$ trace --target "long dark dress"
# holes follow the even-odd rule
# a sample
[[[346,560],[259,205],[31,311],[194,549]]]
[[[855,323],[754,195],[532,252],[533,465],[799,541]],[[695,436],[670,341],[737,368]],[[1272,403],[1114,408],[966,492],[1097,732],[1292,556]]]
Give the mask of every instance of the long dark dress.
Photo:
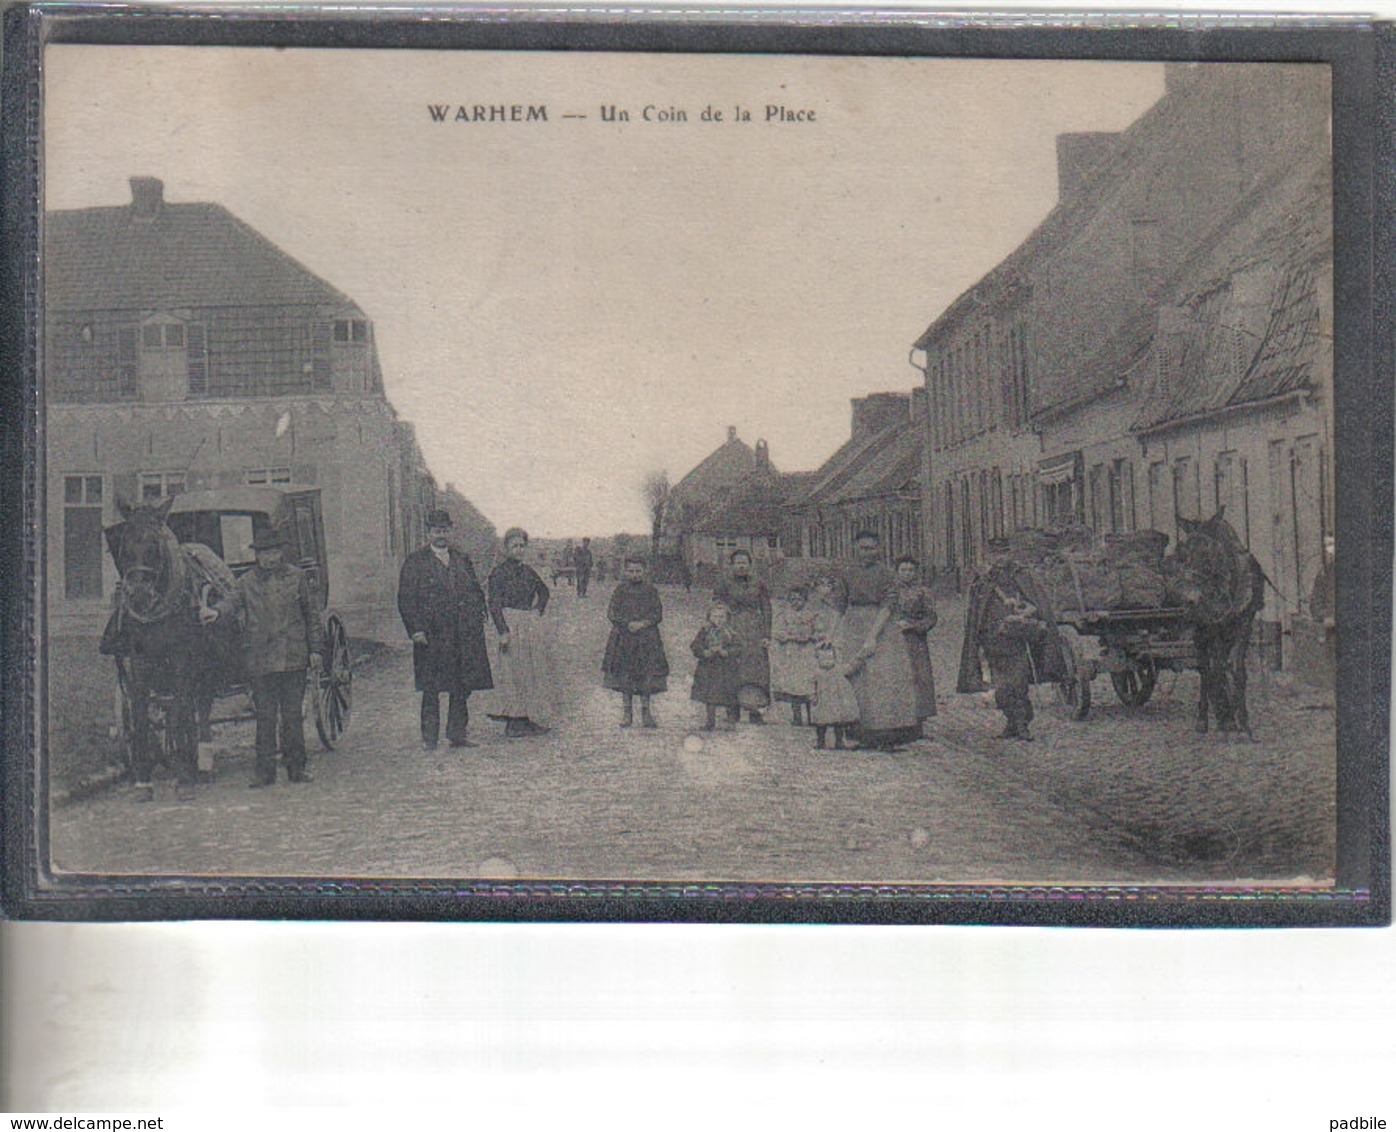
[[[770,704],[770,665],[765,643],[771,632],[772,613],[770,597],[765,584],[746,577],[727,576],[714,587],[713,598],[724,602],[730,610],[730,627],[740,640],[742,648],[739,670],[739,706],[750,710],[761,710]]]
[[[918,585],[898,586],[896,620],[908,623],[902,632],[911,665],[916,694],[917,717],[923,721],[937,715],[934,676],[926,635],[935,627],[938,619],[932,595],[925,587]]]
[[[697,632],[690,649],[698,660],[691,695],[692,700],[709,705],[732,708],[738,706],[742,641],[730,627],[706,625]]]
[[[888,748],[920,737],[921,729],[917,715],[916,688],[908,652],[893,621],[889,618],[878,635],[873,654],[861,663],[849,677],[859,704],[859,741],[865,747]],[[842,638],[841,656],[850,664],[865,644],[884,607],[894,617],[896,613],[896,583],[890,570],[881,563],[851,565],[843,572],[842,579],[848,603],[841,626]]]
[[[612,625],[603,660],[603,681],[604,687],[625,693],[645,695],[666,691],[669,668],[658,626],[663,617],[662,602],[657,588],[650,582],[626,580],[614,591],[608,610],[608,619]],[[636,621],[649,622],[648,627],[632,633],[627,626]]]

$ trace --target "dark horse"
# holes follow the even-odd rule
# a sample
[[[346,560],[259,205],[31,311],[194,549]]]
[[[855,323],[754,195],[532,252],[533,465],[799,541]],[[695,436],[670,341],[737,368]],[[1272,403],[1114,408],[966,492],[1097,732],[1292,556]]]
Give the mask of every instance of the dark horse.
[[[1247,674],[1246,663],[1255,617],[1264,605],[1264,571],[1219,510],[1209,520],[1195,521],[1179,517],[1179,540],[1176,556],[1183,573],[1182,597],[1192,623],[1201,681],[1197,731],[1207,732],[1210,713],[1215,719],[1218,730],[1251,732],[1246,699]]]
[[[200,708],[206,713],[220,669],[215,661],[221,650],[214,628],[201,626],[200,609],[207,601],[207,584],[166,524],[172,499],[156,505],[118,505],[124,520],[104,530],[105,539],[121,579],[114,612],[101,641],[100,652],[117,658],[130,710],[131,766],[139,801],[153,798],[152,708],[154,696],[164,703],[166,738],[181,799],[191,796],[196,779]]]

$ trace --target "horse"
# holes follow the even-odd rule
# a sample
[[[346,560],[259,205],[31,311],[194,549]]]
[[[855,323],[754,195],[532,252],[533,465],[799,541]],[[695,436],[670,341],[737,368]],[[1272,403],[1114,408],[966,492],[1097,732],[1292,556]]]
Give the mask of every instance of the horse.
[[[156,757],[151,748],[152,696],[166,701],[165,726],[180,800],[191,798],[197,777],[197,746],[227,654],[225,630],[201,625],[200,610],[207,607],[210,585],[166,524],[173,498],[154,504],[131,505],[118,501],[122,521],[104,529],[104,537],[120,578],[114,609],[98,651],[116,657],[130,708],[132,773],[139,802],[154,797],[153,774]]]
[[[1254,621],[1264,604],[1265,573],[1224,516],[1224,506],[1207,520],[1178,519],[1180,536],[1175,556],[1184,578],[1180,591],[1193,631],[1201,683],[1196,729],[1201,734],[1209,729],[1209,716],[1214,717],[1219,731],[1251,733],[1247,702],[1247,658]]]

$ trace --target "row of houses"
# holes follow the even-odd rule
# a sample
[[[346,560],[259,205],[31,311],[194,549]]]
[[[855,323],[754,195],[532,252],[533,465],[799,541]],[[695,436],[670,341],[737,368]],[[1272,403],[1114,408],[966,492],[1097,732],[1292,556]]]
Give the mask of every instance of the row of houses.
[[[817,472],[780,476],[763,450],[742,447],[735,437],[678,485],[683,505],[669,531],[671,545],[696,562],[712,563],[739,544],[766,558],[843,559],[859,529],[879,530],[888,557],[911,551],[948,585],[963,585],[993,537],[1026,527],[1086,524],[1103,533],[1154,528],[1176,539],[1179,520],[1224,512],[1271,579],[1262,620],[1269,638],[1297,641],[1332,631],[1311,597],[1330,571],[1333,542],[1333,274],[1330,79],[1322,66],[1210,64],[1167,64],[1164,95],[1121,133],[1066,134],[1057,139],[1059,197],[1056,206],[1024,242],[934,318],[910,348],[918,386],[910,393],[877,393],[854,401],[851,437]],[[715,491],[713,480],[736,469],[745,475]]]
[[[118,502],[139,503],[198,489],[258,485],[319,487],[334,588],[331,599],[355,634],[379,637],[397,632],[393,602],[398,568],[404,554],[424,540],[424,514],[435,505],[453,509],[461,543],[487,561],[495,543],[493,525],[451,485],[437,485],[409,423],[400,418],[384,394],[372,321],[359,306],[217,203],[169,203],[160,180],[135,177],[130,205],[49,212],[46,218],[44,351],[48,618],[52,633],[89,631],[106,617],[117,575],[104,549],[101,529],[119,519]]]

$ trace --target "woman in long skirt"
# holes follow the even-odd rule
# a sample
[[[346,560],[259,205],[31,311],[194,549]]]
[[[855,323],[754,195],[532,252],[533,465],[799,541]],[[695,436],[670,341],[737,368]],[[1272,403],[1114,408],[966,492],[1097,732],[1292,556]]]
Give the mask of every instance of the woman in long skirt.
[[[898,559],[896,564],[897,594],[896,626],[901,630],[911,665],[915,685],[918,720],[922,723],[937,715],[934,678],[927,637],[937,623],[938,618],[932,594],[921,582],[919,561],[908,555]]]
[[[921,736],[921,726],[917,714],[916,688],[911,664],[901,632],[892,621],[896,613],[897,589],[892,571],[880,561],[880,536],[869,530],[855,536],[857,562],[844,571],[843,580],[847,601],[841,627],[843,656],[849,660],[848,674],[859,704],[859,744],[865,748],[890,751]]]
[[[516,738],[546,733],[555,715],[555,680],[550,643],[543,619],[551,592],[537,572],[523,561],[529,544],[526,530],[512,527],[504,536],[505,557],[492,571],[488,581],[489,612],[497,633],[498,652],[494,664],[495,689],[490,698],[489,717],[506,722],[505,737]]]

